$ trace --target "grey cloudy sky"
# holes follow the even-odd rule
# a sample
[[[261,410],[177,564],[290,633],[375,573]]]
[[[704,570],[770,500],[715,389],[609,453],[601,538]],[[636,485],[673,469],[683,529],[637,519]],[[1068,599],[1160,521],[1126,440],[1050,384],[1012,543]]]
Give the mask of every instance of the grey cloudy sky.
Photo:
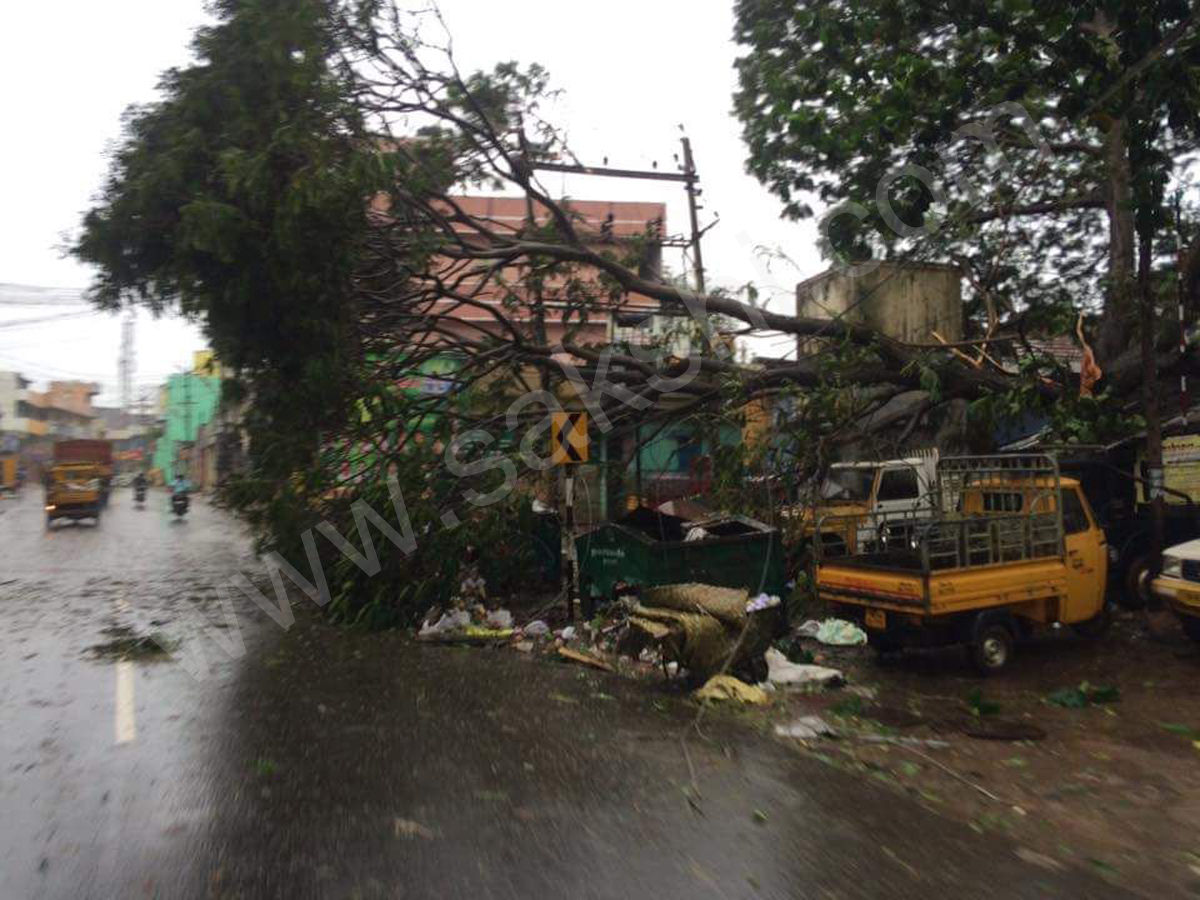
[[[744,151],[731,110],[733,85],[732,3],[724,0],[611,0],[606,4],[569,0],[499,3],[476,0],[441,0],[462,68],[484,67],[506,59],[543,63],[564,95],[549,111],[584,162],[629,168],[672,167],[682,123],[691,137],[703,185],[706,221],[719,212],[721,223],[706,236],[704,251],[711,282],[735,288],[753,279],[780,311],[791,308],[792,285],[820,269],[813,223],[793,224],[778,220],[780,204],[744,171]],[[8,123],[0,150],[0,282],[67,288],[86,287],[91,272],[59,252],[62,234],[74,228],[106,171],[105,149],[119,136],[119,116],[128,104],[153,99],[158,75],[165,67],[187,63],[189,35],[206,19],[202,0],[70,0],[54,4],[15,4],[6,10],[6,37],[0,57],[0,106]],[[104,401],[114,402],[121,320],[101,314],[14,327],[8,323],[72,310],[5,304],[0,289],[0,369],[15,369],[37,379],[84,377],[105,383]],[[152,384],[189,362],[191,351],[204,345],[198,329],[177,320],[153,321],[143,314],[137,325],[137,383]],[[549,176],[550,189],[581,199],[661,200],[668,203],[668,227],[677,232],[686,227],[687,208],[680,185]],[[801,271],[778,265],[768,274],[753,253],[756,245],[778,246],[798,262]],[[683,268],[682,259],[667,259],[674,268]]]

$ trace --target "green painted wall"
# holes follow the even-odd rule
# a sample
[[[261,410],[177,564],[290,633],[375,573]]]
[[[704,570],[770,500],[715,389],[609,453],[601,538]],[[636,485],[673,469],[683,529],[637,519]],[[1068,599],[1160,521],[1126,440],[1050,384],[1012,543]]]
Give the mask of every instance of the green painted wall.
[[[165,433],[158,439],[153,459],[153,466],[161,470],[168,481],[175,477],[175,465],[180,443],[195,441],[199,428],[214,419],[219,404],[221,389],[220,379],[191,373],[170,375],[167,384],[167,403]]]
[[[721,425],[718,430],[716,443],[711,438],[711,430],[685,425],[674,425],[666,428],[653,440],[643,447],[640,454],[641,469],[643,474],[672,473],[686,474],[695,458],[711,454],[716,446],[732,446],[741,441],[741,432],[732,426]],[[657,426],[645,426],[649,429]]]

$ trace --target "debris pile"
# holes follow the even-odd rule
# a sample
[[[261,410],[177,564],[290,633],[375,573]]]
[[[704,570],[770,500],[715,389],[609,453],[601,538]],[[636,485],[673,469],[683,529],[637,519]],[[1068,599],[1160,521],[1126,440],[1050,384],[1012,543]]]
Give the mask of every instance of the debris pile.
[[[751,601],[746,590],[698,584],[679,584],[646,589],[641,600],[633,606],[629,618],[629,632],[621,649],[635,655],[652,646],[656,648],[664,662],[674,662],[688,671],[694,681],[703,682],[726,669],[752,683],[763,681],[768,674],[764,654],[781,626],[779,598]]]
[[[468,547],[468,563],[464,568],[459,590],[451,602],[451,609],[444,611],[434,606],[427,614],[417,636],[422,641],[445,643],[489,644],[507,641],[514,636],[512,613],[505,609],[488,610],[486,606],[487,596],[486,582],[479,573],[472,549]]]
[[[812,654],[806,652],[797,663],[772,644],[786,636],[785,609],[778,596],[761,593],[752,597],[747,590],[695,583],[629,589],[603,615],[587,623],[554,625],[563,613],[550,606],[521,625],[507,608],[487,609],[479,599],[486,596],[486,585],[468,570],[455,609],[431,609],[417,636],[422,640],[443,643],[507,645],[522,653],[539,653],[592,669],[646,677],[659,670],[668,678],[684,675],[700,701],[732,700],[752,704],[770,703],[771,693],[782,690],[821,690],[844,685],[846,679],[838,669],[812,663]],[[829,620],[798,631],[796,639],[810,635],[842,646],[857,644],[851,623]]]

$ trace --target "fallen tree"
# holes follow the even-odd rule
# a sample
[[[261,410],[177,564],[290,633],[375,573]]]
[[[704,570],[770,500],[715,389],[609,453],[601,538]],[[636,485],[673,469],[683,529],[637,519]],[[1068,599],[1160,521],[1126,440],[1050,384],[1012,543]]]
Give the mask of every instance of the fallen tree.
[[[299,560],[308,550],[300,535],[322,520],[344,535],[359,527],[352,501],[387,509],[386,475],[400,476],[408,513],[423,536],[418,553],[382,563],[389,577],[364,587],[362,563],[342,555],[334,592],[343,615],[391,620],[453,593],[456,557],[444,544],[472,540],[437,523],[487,518],[490,538],[497,541],[521,510],[509,504],[517,480],[543,478],[550,410],[587,407],[607,437],[626,440],[614,470],[671,422],[740,428],[750,411],[786,396],[788,411],[775,414],[771,440],[729,456],[728,463],[794,477],[820,469],[849,441],[888,456],[952,403],[995,415],[1037,406],[1067,417],[1111,417],[1140,373],[1140,358],[1117,356],[1105,368],[1112,391],[1085,402],[1072,375],[1030,354],[1025,319],[1038,308],[1018,303],[961,346],[899,342],[849,318],[811,319],[764,309],[727,291],[694,292],[646,266],[647,250],[664,238],[659,227],[619,238],[582,216],[538,181],[539,162],[574,157],[559,133],[539,112],[551,86],[544,70],[505,63],[486,73],[460,73],[436,11],[409,12],[384,2],[228,0],[217,4],[218,23],[197,35],[195,65],[165,75],[161,101],[132,111],[107,184],[73,251],[99,267],[93,298],[108,308],[132,301],[159,310],[175,305],[202,322],[219,356],[238,376],[230,391],[250,400],[251,467],[227,492],[268,543]],[[671,317],[690,346],[682,355],[670,338],[644,347],[595,340],[593,327],[632,306]],[[735,336],[777,334],[821,339],[821,352],[765,365],[738,361],[730,349]],[[472,190],[521,197],[527,213],[517,222],[495,220],[467,202]],[[399,386],[431,370],[447,391],[423,396]],[[1156,333],[1164,372],[1182,363],[1173,336]],[[393,585],[431,584],[398,601]]]

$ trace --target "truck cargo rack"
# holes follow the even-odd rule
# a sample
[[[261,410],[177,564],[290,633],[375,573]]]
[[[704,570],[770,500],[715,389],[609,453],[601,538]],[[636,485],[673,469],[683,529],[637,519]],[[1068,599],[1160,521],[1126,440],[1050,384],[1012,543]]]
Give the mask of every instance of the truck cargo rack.
[[[1064,554],[1061,483],[1057,461],[1049,455],[1015,454],[1003,456],[945,457],[938,462],[933,511],[915,511],[910,515],[889,515],[886,521],[876,514],[822,517],[817,530],[839,530],[857,535],[849,554],[854,566],[928,572],[1058,557]],[[818,564],[830,559],[831,554],[817,542]],[[963,510],[964,497],[978,495],[972,509]]]

